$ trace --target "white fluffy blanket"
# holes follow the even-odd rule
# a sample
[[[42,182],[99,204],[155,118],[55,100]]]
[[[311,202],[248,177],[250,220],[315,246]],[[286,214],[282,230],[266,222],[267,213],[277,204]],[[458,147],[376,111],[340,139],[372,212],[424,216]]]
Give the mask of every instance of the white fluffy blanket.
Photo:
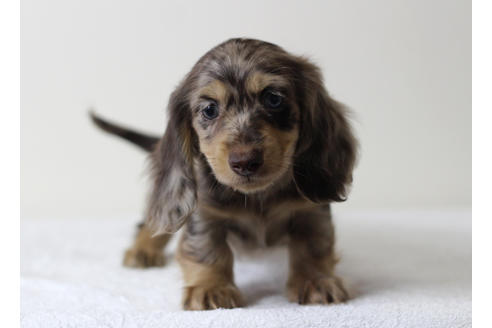
[[[409,327],[471,327],[471,211],[439,211],[373,212],[336,213],[335,224],[338,235],[337,247],[342,259],[337,272],[346,280],[354,299],[345,304],[325,306],[302,306],[288,302],[282,294],[286,278],[286,252],[282,249],[259,253],[252,258],[237,260],[235,266],[236,281],[248,304],[246,308],[197,312],[185,312],[180,309],[181,283],[180,271],[169,250],[169,263],[166,267],[142,270],[121,267],[122,252],[129,245],[137,220],[128,218],[103,219],[21,220],[21,322],[23,327],[260,327],[356,327],[360,328]]]

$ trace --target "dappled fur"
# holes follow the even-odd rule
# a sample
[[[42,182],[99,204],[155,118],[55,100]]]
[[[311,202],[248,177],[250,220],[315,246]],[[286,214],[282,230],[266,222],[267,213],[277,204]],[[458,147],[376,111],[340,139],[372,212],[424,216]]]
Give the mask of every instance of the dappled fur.
[[[237,241],[246,246],[264,247],[284,242],[289,246],[290,270],[287,292],[289,298],[302,304],[341,302],[348,297],[341,280],[335,274],[334,232],[331,220],[330,202],[346,200],[356,156],[356,143],[348,123],[344,107],[330,97],[324,87],[319,69],[305,58],[291,55],[278,46],[263,41],[247,39],[231,39],[212,49],[199,60],[171,95],[168,107],[169,122],[162,138],[124,132],[122,128],[93,116],[98,125],[151,151],[151,175],[153,183],[145,214],[146,230],[140,232],[135,244],[126,255],[125,264],[133,266],[151,266],[169,238],[159,237],[161,242],[152,242],[151,231],[156,235],[167,235],[186,225],[176,254],[183,270],[186,287],[183,300],[183,308],[192,310],[236,307],[243,304],[241,295],[234,283],[232,245]],[[257,175],[245,178],[233,173],[226,161],[231,152],[255,147],[264,153],[264,164]],[[282,110],[268,111],[262,101],[262,94],[271,88],[283,96]],[[204,118],[201,112],[204,106],[212,102],[218,105],[220,116],[214,120]],[[132,259],[132,254],[138,254],[139,258]],[[164,262],[158,258],[157,265]]]

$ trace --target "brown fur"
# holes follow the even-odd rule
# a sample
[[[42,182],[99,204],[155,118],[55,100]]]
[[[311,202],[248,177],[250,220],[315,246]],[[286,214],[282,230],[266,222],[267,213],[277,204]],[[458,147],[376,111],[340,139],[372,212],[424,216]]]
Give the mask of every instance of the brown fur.
[[[343,106],[330,97],[324,87],[319,69],[304,58],[291,55],[278,46],[258,40],[232,39],[212,49],[199,60],[171,96],[168,108],[169,122],[164,136],[151,147],[153,188],[148,201],[146,227],[139,232],[135,244],[126,255],[125,264],[151,265],[162,264],[158,256],[171,234],[185,224],[177,255],[185,281],[183,303],[184,309],[195,310],[236,307],[244,304],[234,281],[232,243],[238,241],[250,247],[287,243],[289,249],[290,269],[287,291],[288,298],[301,304],[343,302],[349,297],[340,278],[335,275],[334,232],[331,219],[330,202],[345,200],[355,160],[356,146]],[[254,152],[263,154],[261,165],[253,175],[243,176],[234,171],[228,160],[234,152],[247,154]],[[268,97],[281,97],[280,105],[274,108]],[[203,113],[210,107],[217,109],[211,119]],[[134,260],[142,253],[153,260]],[[141,137],[130,141],[138,143]],[[122,129],[112,128],[120,134]]]
[[[163,252],[164,248],[170,239],[171,235],[166,234],[153,237],[153,232],[147,227],[142,224],[139,228],[132,247],[126,251],[123,262],[125,266],[142,268],[156,266],[163,266],[165,263],[165,258]]]

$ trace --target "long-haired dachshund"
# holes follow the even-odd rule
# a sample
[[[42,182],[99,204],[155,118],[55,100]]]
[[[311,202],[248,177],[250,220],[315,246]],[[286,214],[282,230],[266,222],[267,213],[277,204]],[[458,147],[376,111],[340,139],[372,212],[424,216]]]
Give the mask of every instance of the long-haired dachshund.
[[[320,70],[307,59],[289,54],[277,45],[253,39],[231,39],[215,47],[201,57],[172,94],[168,106],[169,123],[162,138],[145,135],[110,123],[92,114],[93,121],[104,130],[133,142],[150,153],[153,185],[148,201],[144,223],[140,225],[134,244],[125,254],[124,265],[138,267],[164,265],[163,249],[173,233],[185,226],[176,255],[182,269],[185,283],[183,305],[186,310],[198,310],[240,307],[243,303],[241,294],[234,282],[232,243],[240,240],[244,245],[264,247],[282,243],[288,244],[290,269],[287,287],[288,299],[302,304],[343,302],[349,297],[340,278],[335,275],[334,270],[337,260],[334,249],[334,231],[331,218],[330,202],[345,200],[356,156],[356,143],[342,105],[331,98],[324,87]]]

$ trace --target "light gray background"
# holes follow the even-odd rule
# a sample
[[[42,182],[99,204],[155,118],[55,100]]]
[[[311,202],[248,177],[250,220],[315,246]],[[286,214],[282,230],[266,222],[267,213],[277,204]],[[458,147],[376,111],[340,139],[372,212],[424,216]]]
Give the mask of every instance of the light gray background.
[[[355,128],[361,143],[361,159],[355,173],[355,182],[349,200],[338,207],[351,209],[390,208],[471,207],[471,2],[462,0],[352,1],[192,1],[50,0],[22,0],[21,9],[21,216],[26,217],[136,213],[142,209],[147,187],[145,176],[145,157],[143,153],[120,141],[102,134],[91,126],[87,118],[87,107],[94,106],[105,116],[144,130],[162,134],[166,122],[164,110],[169,94],[198,58],[213,46],[230,37],[245,36],[263,39],[280,45],[291,52],[310,56],[323,70],[327,87],[334,97],[350,106],[355,114]]]

